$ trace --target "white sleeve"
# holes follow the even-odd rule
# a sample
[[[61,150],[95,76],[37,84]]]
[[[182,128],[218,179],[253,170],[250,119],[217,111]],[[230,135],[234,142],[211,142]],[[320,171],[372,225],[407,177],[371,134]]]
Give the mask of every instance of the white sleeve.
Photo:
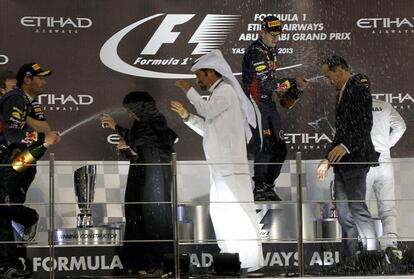
[[[390,105],[390,147],[392,147],[397,143],[404,133],[406,129],[406,125],[405,122],[399,113]]]
[[[203,99],[197,91],[192,87],[187,93],[187,97],[192,104],[193,104],[196,109],[197,113],[206,119],[212,119],[216,117],[228,109],[231,105],[230,96],[229,92],[225,92],[224,86],[214,91],[213,96],[208,100]]]
[[[191,114],[190,113],[189,119],[186,121],[184,123],[198,134],[201,136],[203,136],[204,126],[204,119],[201,118],[201,117]]]
[[[346,150],[347,154],[350,154],[350,152],[348,148],[342,143],[340,145]]]

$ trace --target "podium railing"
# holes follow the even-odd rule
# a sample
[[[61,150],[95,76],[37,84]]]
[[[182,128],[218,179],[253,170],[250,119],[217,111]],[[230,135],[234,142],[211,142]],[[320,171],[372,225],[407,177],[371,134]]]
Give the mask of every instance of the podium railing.
[[[322,276],[332,275],[328,269],[341,261],[339,248],[341,240],[347,240],[341,236],[337,216],[328,216],[331,212],[327,205],[334,203],[327,195],[332,174],[323,183],[317,180],[314,173],[319,161],[302,160],[301,153],[297,153],[296,161],[288,161],[284,164],[286,168],[278,179],[276,189],[283,201],[263,202],[255,202],[262,233],[260,239],[233,239],[239,243],[248,243],[257,240],[263,242],[265,267],[263,272],[269,277],[292,273],[302,277],[316,274]],[[162,165],[171,169],[171,201],[144,201],[124,203],[120,190],[118,196],[110,196],[125,185],[126,170],[131,165],[125,163],[101,164],[97,188],[108,192],[93,203],[95,207],[105,214],[104,206],[112,209],[116,206],[122,209],[125,205],[138,204],[144,207],[153,204],[171,207],[171,215],[173,227],[171,239],[143,239],[123,240],[122,243],[170,243],[173,247],[173,274],[176,279],[181,277],[184,266],[180,266],[182,253],[190,251],[193,268],[199,260],[191,249],[210,245],[206,253],[215,253],[213,247],[226,239],[215,236],[209,218],[209,204],[215,204],[208,199],[210,186],[208,164],[204,162],[178,162],[175,153],[171,161]],[[47,176],[49,184],[47,202],[30,198],[24,205],[37,208],[47,205],[47,210],[43,210],[48,216],[41,214],[40,233],[36,243],[18,240],[20,244],[29,244],[29,248],[38,247],[47,247],[49,260],[42,260],[42,268],[48,272],[50,278],[55,278],[59,264],[65,268],[65,264],[56,253],[56,246],[61,244],[55,237],[55,231],[69,222],[63,218],[74,218],[67,208],[71,207],[70,212],[75,212],[77,205],[67,193],[66,184],[72,183],[72,171],[67,169],[62,173],[56,170],[79,165],[55,162],[54,154],[50,154],[48,165],[40,161],[37,168],[41,170],[36,179],[44,184]],[[402,159],[391,163],[397,166],[395,170],[397,181],[397,196],[405,195],[404,198],[398,197],[393,199],[409,220],[409,209],[414,200],[408,191],[410,174],[409,169],[414,162]],[[411,241],[414,236],[409,234],[409,227],[400,227],[399,248],[409,256],[412,248]],[[116,174],[122,168],[122,176],[112,189],[102,189],[105,179],[114,179],[108,176]],[[109,217],[100,223],[111,223],[113,219],[123,220],[123,212],[116,209],[116,217]],[[216,202],[216,204],[248,204],[253,202],[246,200]],[[401,274],[409,274],[411,262],[405,261],[405,269],[391,270]],[[343,202],[351,203],[366,202],[375,204],[376,200],[333,201],[339,204]],[[77,242],[69,238],[63,241],[69,247],[76,247]],[[279,255],[274,248],[278,245],[288,245]],[[370,241],[369,237],[358,237],[363,246]],[[210,264],[208,256],[202,255],[204,261]],[[270,271],[278,265],[280,266],[279,271]],[[197,192],[198,197],[194,198],[192,191]],[[322,270],[315,271],[318,263]],[[189,188],[188,181],[195,181]],[[137,164],[143,166],[161,164]],[[211,272],[210,268],[205,268],[205,272]],[[357,276],[363,271],[353,272]],[[75,266],[84,263],[74,262]],[[200,262],[200,268],[206,267]],[[248,166],[252,169],[252,161]],[[188,222],[189,215],[193,219]],[[36,266],[41,266],[37,260]],[[392,271],[386,269],[385,273]],[[374,220],[380,225],[380,221]],[[384,236],[381,240],[388,238]]]

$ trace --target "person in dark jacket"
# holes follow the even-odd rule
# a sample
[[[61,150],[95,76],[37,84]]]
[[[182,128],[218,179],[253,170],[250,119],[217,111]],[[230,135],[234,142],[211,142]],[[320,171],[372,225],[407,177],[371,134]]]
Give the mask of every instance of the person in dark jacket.
[[[276,104],[277,100],[284,107],[289,109],[294,106],[306,85],[306,79],[302,78],[282,78],[277,76],[276,72],[278,65],[277,55],[278,50],[276,46],[278,40],[278,36],[282,33],[282,24],[276,16],[267,16],[262,20],[260,34],[260,38],[249,46],[243,59],[242,70],[243,83],[245,91],[256,106],[256,112],[258,120],[258,127],[252,131],[255,148],[254,163],[254,179],[255,184],[254,195],[256,201],[277,201],[282,199],[274,192],[275,181],[280,174],[282,165],[287,155],[287,147],[285,142],[281,120]]]
[[[125,240],[129,241],[140,240],[154,240],[154,242],[144,243],[124,242],[123,261],[125,268],[133,272],[140,272],[151,273],[160,269],[164,254],[173,252],[172,242],[158,242],[164,240],[173,240],[171,204],[165,203],[156,204],[158,202],[171,202],[171,169],[169,164],[171,160],[171,155],[174,151],[173,146],[178,136],[168,127],[165,117],[158,111],[154,99],[146,92],[137,91],[128,93],[123,100],[123,106],[129,115],[134,121],[130,129],[119,126],[110,115],[104,114],[101,118],[102,125],[115,130],[120,135],[122,139],[118,147],[126,157],[130,159],[130,164],[125,195],[125,215],[126,219]],[[137,202],[153,202],[150,204],[137,204]],[[138,165],[148,163],[157,165]]]
[[[344,58],[337,56],[333,56],[326,59],[322,66],[322,71],[325,77],[338,93],[335,111],[335,119],[336,132],[332,143],[325,157],[320,163],[317,170],[317,177],[322,180],[326,177],[329,167],[333,163],[336,205],[339,221],[341,225],[343,234],[343,254],[345,258],[345,263],[349,265],[355,265],[358,246],[358,236],[366,239],[366,250],[377,250],[376,235],[372,218],[365,201],[366,189],[366,177],[370,167],[377,165],[378,157],[371,139],[370,133],[373,125],[372,100],[368,78],[362,74],[353,74]]]

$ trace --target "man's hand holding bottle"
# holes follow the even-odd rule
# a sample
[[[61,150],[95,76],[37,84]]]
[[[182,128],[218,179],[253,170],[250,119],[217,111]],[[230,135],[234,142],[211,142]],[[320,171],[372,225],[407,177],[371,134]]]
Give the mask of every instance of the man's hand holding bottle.
[[[27,149],[23,150],[18,149],[14,149],[10,157],[11,159],[12,167],[15,171],[19,172],[23,172],[29,167],[36,163],[36,161],[40,159],[44,154],[49,146],[57,143],[61,141],[61,137],[58,131],[51,131],[45,133],[45,139],[42,145],[31,144]]]

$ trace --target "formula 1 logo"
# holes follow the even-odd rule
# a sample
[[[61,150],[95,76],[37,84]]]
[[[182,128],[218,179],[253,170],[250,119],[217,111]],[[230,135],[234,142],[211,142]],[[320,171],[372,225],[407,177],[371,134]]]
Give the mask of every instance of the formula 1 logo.
[[[141,67],[152,68],[185,65],[188,72],[188,64],[193,58],[187,55],[181,58],[173,57],[161,57],[157,55],[161,47],[166,44],[170,45],[169,47],[174,49],[175,55],[180,49],[177,45],[173,45],[182,32],[173,31],[176,27],[190,22],[195,16],[195,14],[166,14],[160,13],[140,20],[124,28],[112,36],[102,47],[100,53],[100,58],[103,64],[112,69],[119,72],[130,75],[151,78],[175,79],[180,78],[194,78],[193,74],[183,74],[150,70]],[[212,50],[220,47],[226,39],[228,34],[239,19],[240,15],[227,15],[207,14],[202,21],[189,40],[187,44],[196,44],[190,55],[198,55],[207,53]],[[121,58],[118,53],[118,47],[121,42],[128,33],[145,23],[161,16],[165,16],[159,26],[134,61],[130,65]]]
[[[188,43],[192,43],[197,44],[192,53],[194,55],[205,54],[214,49],[217,49],[224,41],[227,35],[231,30],[239,17],[235,15],[214,15],[208,14],[190,39]],[[155,55],[163,44],[168,43],[174,43],[177,38],[180,34],[180,32],[172,32],[172,29],[177,25],[183,24],[187,22],[195,16],[195,14],[186,14],[182,15],[178,14],[168,14],[165,18],[141,53],[143,55]]]
[[[33,272],[44,271],[48,272],[52,271],[79,271],[106,270],[113,270],[117,269],[122,270],[123,266],[120,257],[117,255],[110,256],[104,255],[97,255],[93,256],[77,256],[65,257],[63,256],[54,258],[48,257],[33,257]]]

